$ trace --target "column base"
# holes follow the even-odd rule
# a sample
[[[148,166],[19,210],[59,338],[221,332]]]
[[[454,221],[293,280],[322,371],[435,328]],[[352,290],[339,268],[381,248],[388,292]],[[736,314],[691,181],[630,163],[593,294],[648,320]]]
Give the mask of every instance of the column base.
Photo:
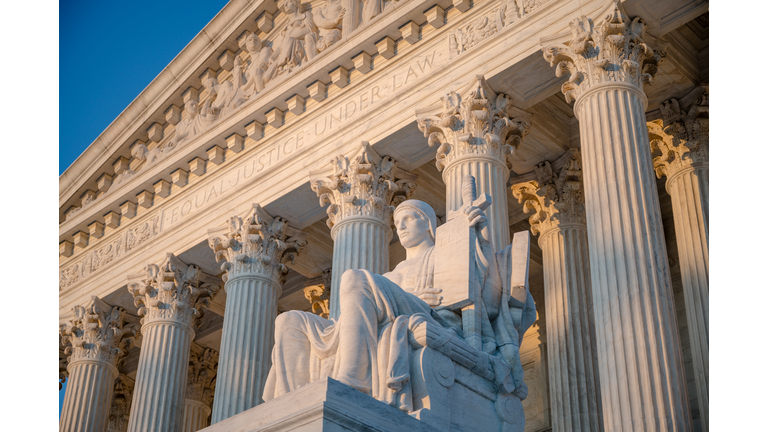
[[[220,432],[236,430],[281,432],[294,431],[358,431],[362,430],[436,432],[435,428],[412,417],[400,410],[381,402],[331,378],[319,380],[291,392],[226,419],[200,431],[201,432]]]

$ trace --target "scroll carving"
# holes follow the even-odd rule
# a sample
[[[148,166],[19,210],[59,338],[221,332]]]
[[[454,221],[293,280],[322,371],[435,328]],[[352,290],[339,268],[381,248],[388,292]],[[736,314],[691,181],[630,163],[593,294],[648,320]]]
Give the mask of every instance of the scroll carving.
[[[135,381],[129,377],[120,373],[115,382],[114,394],[110,411],[107,432],[123,432],[127,431],[129,417],[133,395],[133,390],[135,385]]]
[[[216,375],[219,357],[218,351],[211,349],[204,349],[193,344],[189,359],[188,377],[187,382],[186,398],[203,402],[206,406],[211,407],[213,400],[216,381]]]
[[[61,342],[64,347],[64,354],[68,355],[67,364],[80,360],[97,360],[117,367],[123,362],[128,350],[134,343],[138,330],[135,324],[125,324],[125,310],[117,306],[110,307],[94,295],[90,303],[86,307],[78,305],[73,308],[74,316],[68,324],[62,324],[60,328]]]
[[[514,197],[524,204],[524,213],[533,213],[529,219],[532,233],[537,236],[563,224],[570,223],[586,224],[586,220],[580,152],[576,150],[571,150],[571,157],[558,174],[554,174],[549,162],[540,163],[536,168],[537,180],[513,185],[512,189]]]
[[[193,328],[197,326],[203,315],[202,307],[209,307],[210,299],[220,290],[219,279],[204,273],[195,265],[188,265],[169,252],[163,266],[152,264],[147,265],[143,273],[132,277],[133,281],[128,284],[128,291],[134,298],[134,304],[138,307],[142,325],[155,321],[173,320]]]
[[[660,63],[667,54],[662,51],[653,49],[646,41],[644,21],[638,17],[630,20],[623,12],[617,2],[612,10],[597,27],[589,17],[582,16],[569,23],[573,38],[568,45],[562,44],[554,44],[544,48],[544,57],[552,66],[556,66],[556,76],[560,77],[568,73],[571,77],[560,87],[568,103],[574,101],[587,90],[601,83],[616,82],[627,83],[642,88],[643,83],[651,84]]]
[[[253,210],[247,218],[236,216],[231,217],[225,232],[221,233],[216,230],[209,233],[209,245],[214,252],[217,262],[223,262],[221,269],[227,272],[224,277],[225,281],[233,277],[252,275],[259,275],[268,277],[278,281],[286,275],[288,271],[287,263],[294,263],[296,258],[307,245],[306,234],[289,226],[286,220],[278,216],[273,218],[258,204],[254,204]]]
[[[401,202],[409,198],[415,189],[417,176],[397,167],[397,162],[389,156],[381,156],[365,141],[360,154],[352,159],[342,155],[335,157],[331,162],[334,171],[329,177],[315,177],[310,180],[310,186],[319,196],[321,205],[330,204],[326,211],[328,215],[327,225],[331,228],[346,218],[353,216],[369,216],[377,218],[388,224],[392,224],[392,215],[395,207]]]
[[[674,98],[663,102],[660,107],[663,119],[647,123],[651,147],[654,155],[653,161],[657,177],[669,176],[684,168],[694,165],[707,164],[709,160],[708,153],[709,149],[708,134],[709,116],[708,107],[708,87],[704,87],[704,91],[687,111],[681,110],[679,101]]]
[[[531,123],[524,118],[528,114],[511,105],[509,95],[495,93],[482,75],[478,75],[471,89],[463,96],[453,91],[441,98],[443,109],[439,115],[418,115],[417,125],[427,138],[429,147],[438,145],[436,160],[437,169],[442,171],[447,165],[461,156],[476,155],[488,155],[500,161],[506,161],[507,167],[511,167],[511,157],[514,151],[521,144],[522,138],[530,132]]]

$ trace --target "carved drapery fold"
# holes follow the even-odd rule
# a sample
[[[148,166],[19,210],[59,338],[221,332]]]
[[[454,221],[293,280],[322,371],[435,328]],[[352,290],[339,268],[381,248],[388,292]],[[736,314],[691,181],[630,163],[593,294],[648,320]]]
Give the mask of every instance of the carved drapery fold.
[[[477,180],[477,194],[486,193],[492,197],[493,204],[487,212],[492,241],[496,250],[501,250],[510,243],[506,184],[509,178],[512,156],[530,130],[530,114],[511,105],[509,96],[493,91],[483,76],[479,74],[471,85],[460,92],[452,91],[441,98],[442,108],[440,112],[432,107],[416,111],[418,128],[423,132],[429,146],[437,145],[436,164],[446,185],[446,211],[457,211],[462,205],[461,180],[469,174]]]
[[[205,274],[196,265],[188,265],[169,252],[162,266],[148,264],[143,273],[129,277],[128,291],[132,294],[141,317],[143,340],[136,377],[134,395],[129,422],[129,432],[143,432],[178,430],[182,424],[189,352],[195,329],[203,315],[202,307],[208,307],[211,298],[220,290],[220,279]]]
[[[118,374],[117,366],[124,361],[128,349],[134,342],[137,331],[135,324],[125,322],[126,311],[118,306],[111,307],[95,296],[87,306],[76,305],[73,309],[74,315],[69,324],[61,325],[62,344],[65,348],[64,354],[69,356],[67,360],[68,383],[60,418],[60,431],[87,431],[102,432],[107,428],[114,385]]]
[[[339,308],[338,292],[342,275],[348,269],[365,269],[379,275],[389,271],[389,244],[392,238],[393,213],[396,206],[410,197],[415,189],[417,176],[397,167],[397,161],[388,156],[380,156],[367,142],[363,142],[360,152],[353,159],[340,154],[331,161],[333,171],[328,177],[315,177],[310,180],[310,185],[320,198],[320,205],[330,204],[326,211],[328,215],[327,225],[331,228],[331,236],[334,241],[334,249],[329,311],[330,318],[338,318]]]
[[[292,263],[307,245],[305,233],[289,226],[284,218],[277,216],[273,218],[259,204],[254,204],[252,212],[245,218],[237,216],[230,218],[225,229],[209,229],[209,245],[214,251],[217,261],[221,262],[225,275],[227,297],[222,336],[211,423],[216,423],[258,405],[269,368],[271,351],[274,343],[274,323],[277,313],[277,300],[282,290],[282,284],[288,271],[286,264]]]

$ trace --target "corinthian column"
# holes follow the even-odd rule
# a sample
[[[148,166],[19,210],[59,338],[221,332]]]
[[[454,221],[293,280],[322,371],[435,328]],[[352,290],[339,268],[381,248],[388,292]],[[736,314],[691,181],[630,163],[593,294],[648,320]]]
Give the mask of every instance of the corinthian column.
[[[328,223],[334,243],[334,249],[330,298],[330,318],[338,318],[340,312],[338,293],[342,274],[349,269],[366,269],[375,274],[382,274],[389,271],[389,244],[392,238],[392,216],[395,206],[409,197],[415,188],[416,175],[398,168],[395,160],[388,156],[381,157],[367,142],[363,142],[361,152],[351,160],[343,155],[335,157],[331,163],[334,172],[329,176],[311,178],[310,185],[320,198],[320,205],[331,204],[327,209]]]
[[[118,375],[117,365],[124,360],[128,347],[132,344],[137,330],[134,325],[124,325],[125,311],[117,306],[111,307],[94,296],[87,307],[77,306],[73,308],[74,315],[69,324],[61,325],[62,344],[68,357],[67,362],[68,382],[60,418],[60,431],[85,432],[103,432],[107,427],[108,419],[115,381]]]
[[[175,431],[181,429],[190,345],[194,337],[194,330],[203,314],[201,307],[208,306],[210,298],[218,292],[220,279],[204,274],[196,265],[188,265],[169,252],[164,265],[149,264],[144,273],[129,278],[142,280],[129,282],[128,290],[133,296],[141,317],[143,340],[139,360],[128,429],[132,432]]]
[[[219,354],[214,349],[205,349],[193,343],[189,359],[187,386],[182,432],[195,432],[209,426],[208,418],[211,414],[211,407],[214,397],[215,380]]]
[[[135,383],[133,379],[121,373],[115,382],[114,395],[109,414],[109,419],[107,432],[126,432],[128,427],[129,415],[132,401],[133,391]]]
[[[667,176],[666,189],[670,195],[673,207],[674,222],[678,251],[697,396],[703,431],[708,429],[708,267],[709,261],[708,248],[708,87],[687,112],[681,112],[677,99],[666,100],[662,105],[663,120],[647,123],[653,154],[660,154],[652,160],[658,177]]]
[[[530,114],[512,106],[508,95],[494,93],[482,75],[478,75],[470,87],[459,93],[452,91],[441,98],[443,111],[438,114],[431,114],[432,109],[418,110],[416,114],[418,127],[428,139],[429,146],[439,145],[436,156],[436,164],[446,185],[446,211],[456,211],[462,206],[461,185],[462,178],[467,175],[475,176],[478,196],[486,193],[491,196],[493,204],[487,211],[493,244],[497,251],[509,245],[510,241],[506,186],[509,176],[512,155],[530,129]]]
[[[260,404],[264,385],[270,366],[272,347],[274,343],[274,323],[277,312],[277,301],[282,290],[282,279],[288,271],[285,262],[292,262],[306,246],[306,234],[288,226],[286,220],[280,217],[273,218],[255,203],[253,210],[247,218],[231,217],[226,228],[209,230],[209,245],[215,253],[217,261],[225,261],[221,268],[225,271],[226,309],[223,326],[215,397],[213,403],[212,424],[216,423]]]
[[[558,44],[544,47],[544,56],[556,70],[558,77],[567,71],[572,77],[561,86],[568,102],[575,99],[574,112],[579,121],[580,129],[592,290],[595,318],[603,414],[606,431],[648,431],[689,430],[691,426],[673,296],[645,117],[647,101],[642,86],[655,72],[662,55],[644,42],[644,22],[638,18],[630,20],[616,7],[597,27],[589,18],[582,16],[571,23],[573,38],[568,45]]]
[[[517,184],[512,187],[513,194],[524,206],[524,212],[534,214],[529,218],[532,234],[538,235],[543,257],[550,399],[553,431],[602,431],[602,420],[595,330],[589,267],[586,217],[584,205],[581,164],[579,150],[571,150],[571,157],[558,175],[554,175],[549,161],[536,168],[538,180]]]

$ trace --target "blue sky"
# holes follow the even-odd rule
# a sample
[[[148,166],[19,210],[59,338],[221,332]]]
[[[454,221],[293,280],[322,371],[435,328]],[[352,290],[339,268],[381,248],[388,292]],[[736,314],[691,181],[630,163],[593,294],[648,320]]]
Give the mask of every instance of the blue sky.
[[[118,2],[98,0],[60,0],[59,33],[60,130],[59,173],[63,172],[98,136],[223,7],[228,1],[222,0],[190,1],[168,0]]]
[[[222,0],[190,1],[173,0],[116,2],[99,0],[61,0],[59,6],[59,121],[59,175],[63,172],[194,37],[223,7],[228,1]],[[63,401],[64,387],[60,393],[59,412]]]

